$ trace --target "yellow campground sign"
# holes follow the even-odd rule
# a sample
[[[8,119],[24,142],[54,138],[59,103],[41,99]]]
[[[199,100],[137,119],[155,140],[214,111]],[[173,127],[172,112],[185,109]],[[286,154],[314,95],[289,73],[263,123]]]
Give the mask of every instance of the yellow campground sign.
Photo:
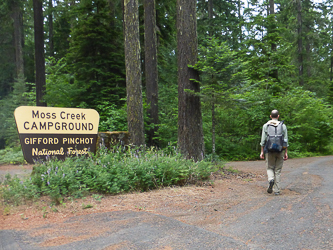
[[[61,159],[67,156],[86,155],[90,152],[95,152],[98,132],[99,119],[99,115],[97,111],[92,109],[64,108],[47,107],[25,106],[21,106],[16,109],[14,114],[22,148],[24,156],[27,162],[32,163],[41,160],[45,160],[50,157],[55,157]]]

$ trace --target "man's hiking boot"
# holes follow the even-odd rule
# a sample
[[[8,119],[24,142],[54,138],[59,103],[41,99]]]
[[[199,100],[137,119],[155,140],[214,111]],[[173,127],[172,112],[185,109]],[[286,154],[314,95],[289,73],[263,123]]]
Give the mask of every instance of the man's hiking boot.
[[[269,186],[267,190],[268,193],[272,193],[272,189],[274,184],[274,180],[272,180],[269,182]]]

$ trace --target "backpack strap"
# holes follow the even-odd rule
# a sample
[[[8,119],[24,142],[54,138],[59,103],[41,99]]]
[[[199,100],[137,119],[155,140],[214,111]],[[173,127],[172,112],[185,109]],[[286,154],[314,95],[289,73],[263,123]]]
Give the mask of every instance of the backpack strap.
[[[285,120],[281,121],[279,125],[281,124],[282,130],[282,135],[284,136],[283,126],[284,122],[284,121]]]

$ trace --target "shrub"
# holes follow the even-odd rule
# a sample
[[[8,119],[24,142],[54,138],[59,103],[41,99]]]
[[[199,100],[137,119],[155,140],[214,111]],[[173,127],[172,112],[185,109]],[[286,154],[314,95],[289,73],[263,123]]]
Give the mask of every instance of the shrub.
[[[14,148],[8,148],[1,150],[0,151],[0,164],[21,164],[25,163],[25,162],[21,148],[22,147],[18,147]]]
[[[20,179],[16,176],[13,177],[8,174],[7,174],[3,183],[4,184],[0,186],[0,192],[4,201],[9,201],[15,204],[16,205],[24,203],[28,200],[30,200],[38,198],[40,194],[38,187],[33,183],[31,178],[27,178],[23,180]]]
[[[166,186],[183,185],[208,179],[211,173],[218,170],[218,165],[205,161],[196,162],[184,159],[176,150],[166,152],[157,150],[153,148],[130,149],[124,150],[120,148],[115,148],[111,151],[102,148],[94,157],[79,157],[67,158],[63,161],[54,159],[35,165],[31,178],[26,180],[19,180],[16,176],[12,181],[9,177],[4,184],[2,189],[3,197],[6,202],[13,202],[17,204],[20,197],[27,199],[37,197],[40,195],[46,195],[50,196],[54,203],[59,204],[64,196],[73,196],[77,198],[87,195],[88,192],[117,194],[120,193],[134,191],[145,191]]]

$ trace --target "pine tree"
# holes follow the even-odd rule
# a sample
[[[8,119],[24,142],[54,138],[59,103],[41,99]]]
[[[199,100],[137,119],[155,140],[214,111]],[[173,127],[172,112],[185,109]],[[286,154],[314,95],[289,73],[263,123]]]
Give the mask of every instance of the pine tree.
[[[148,132],[148,145],[156,145],[158,144],[155,138],[158,127],[157,126],[159,122],[158,115],[158,79],[157,56],[157,48],[156,25],[156,17],[155,0],[144,0],[144,14],[145,36],[144,42],[145,46],[145,75],[146,81],[147,103],[149,107],[148,111],[149,123],[151,127]]]
[[[124,104],[121,99],[125,97],[125,72],[123,42],[123,38],[121,30],[122,26],[121,20],[117,20],[116,24],[112,26],[115,17],[110,14],[113,12],[105,0],[94,1],[90,0],[78,3],[73,7],[72,11],[77,14],[76,23],[71,23],[72,27],[69,52],[66,56],[68,64],[71,66],[71,71],[74,75],[74,83],[81,92],[80,96],[77,96],[77,105],[86,106],[94,108],[101,104],[108,102],[118,105]]]
[[[142,93],[141,72],[140,51],[139,28],[138,3],[138,0],[124,0],[124,26],[125,48],[125,52],[127,93],[127,106],[128,128],[131,138],[131,143],[138,146],[145,144],[144,132],[143,115]]]
[[[189,0],[177,0],[177,45],[178,67],[178,144],[182,154],[186,157],[197,161],[203,159],[204,155],[204,145],[200,97],[196,94],[187,92],[186,90],[190,90],[196,92],[200,92],[200,87],[198,82],[199,78],[198,72],[187,65],[195,65],[197,60],[197,32],[196,9],[196,2]]]
[[[33,0],[34,17],[35,51],[35,57],[36,79],[36,106],[46,106],[46,102],[42,99],[45,93],[46,78],[45,80],[45,69],[44,46],[44,33],[43,28],[44,24],[43,19],[43,11],[42,0]]]

